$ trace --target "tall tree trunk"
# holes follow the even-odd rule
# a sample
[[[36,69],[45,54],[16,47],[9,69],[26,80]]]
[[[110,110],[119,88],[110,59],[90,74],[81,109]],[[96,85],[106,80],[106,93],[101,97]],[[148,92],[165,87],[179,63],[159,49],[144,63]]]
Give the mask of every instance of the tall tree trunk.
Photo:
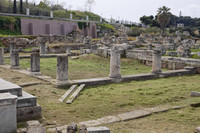
[[[20,13],[23,14],[23,0],[20,0]]]
[[[14,0],[13,7],[13,13],[15,13],[16,15],[17,11],[17,5],[16,0]]]

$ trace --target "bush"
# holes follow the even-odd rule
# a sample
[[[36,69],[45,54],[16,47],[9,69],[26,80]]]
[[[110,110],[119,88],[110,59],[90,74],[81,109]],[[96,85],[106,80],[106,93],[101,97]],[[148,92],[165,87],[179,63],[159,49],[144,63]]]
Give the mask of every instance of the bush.
[[[157,34],[161,33],[161,29],[157,27],[147,27],[149,28],[145,28],[145,33],[152,33],[150,34],[154,33],[152,34]]]
[[[132,27],[130,32],[129,30],[127,34],[127,35],[133,37],[139,36],[139,35],[144,31],[137,27]]]
[[[101,29],[108,29],[113,31],[117,31],[116,30],[112,25],[105,23],[100,23],[102,24],[98,24],[96,25],[101,27]]]
[[[1,31],[0,29],[0,34],[5,35],[19,35],[21,34],[20,29],[20,18],[16,17],[12,17],[0,16],[0,27]]]

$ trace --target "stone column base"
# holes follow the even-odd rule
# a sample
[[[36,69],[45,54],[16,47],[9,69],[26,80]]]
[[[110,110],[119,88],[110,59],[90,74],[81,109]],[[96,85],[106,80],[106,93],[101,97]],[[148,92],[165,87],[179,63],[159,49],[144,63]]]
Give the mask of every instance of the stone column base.
[[[150,72],[157,75],[162,74],[162,71],[152,71]]]
[[[56,83],[57,86],[64,86],[69,85],[70,81],[69,83],[69,80],[61,81],[62,80],[57,80]]]
[[[112,78],[112,80],[110,81],[117,83],[122,82],[122,78]]]
[[[30,72],[30,75],[41,75],[41,72]]]
[[[120,79],[121,77],[121,75],[119,74],[114,74],[116,75],[112,74],[109,74],[109,77],[112,78]]]
[[[10,66],[10,69],[20,69],[20,66]]]

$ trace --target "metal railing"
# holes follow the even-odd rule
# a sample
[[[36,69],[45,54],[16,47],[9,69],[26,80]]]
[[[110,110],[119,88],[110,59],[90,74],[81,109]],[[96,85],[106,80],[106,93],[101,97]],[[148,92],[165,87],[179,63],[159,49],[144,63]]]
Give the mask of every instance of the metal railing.
[[[3,16],[21,17],[33,18],[46,19],[51,19],[68,21],[81,22],[88,22],[99,23],[103,23],[118,24],[137,25],[137,23],[128,21],[120,20],[110,19],[98,17],[84,16],[75,16],[71,13],[66,12],[68,11],[63,10],[61,11],[66,11],[62,14],[60,13],[55,11],[55,13],[52,11],[47,10],[39,8],[23,8],[23,13],[20,13],[20,12],[18,9],[16,14],[13,13],[13,8],[9,7],[3,7],[0,3],[0,15]]]

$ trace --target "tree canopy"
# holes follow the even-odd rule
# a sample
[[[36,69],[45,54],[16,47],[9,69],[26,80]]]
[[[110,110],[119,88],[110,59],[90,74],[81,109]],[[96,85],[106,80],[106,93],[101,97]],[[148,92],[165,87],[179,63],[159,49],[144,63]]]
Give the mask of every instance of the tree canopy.
[[[159,23],[162,30],[162,34],[165,34],[165,29],[169,23],[171,19],[172,14],[169,12],[170,10],[171,9],[165,6],[162,6],[164,7],[160,7],[158,10],[157,17],[158,24]]]

